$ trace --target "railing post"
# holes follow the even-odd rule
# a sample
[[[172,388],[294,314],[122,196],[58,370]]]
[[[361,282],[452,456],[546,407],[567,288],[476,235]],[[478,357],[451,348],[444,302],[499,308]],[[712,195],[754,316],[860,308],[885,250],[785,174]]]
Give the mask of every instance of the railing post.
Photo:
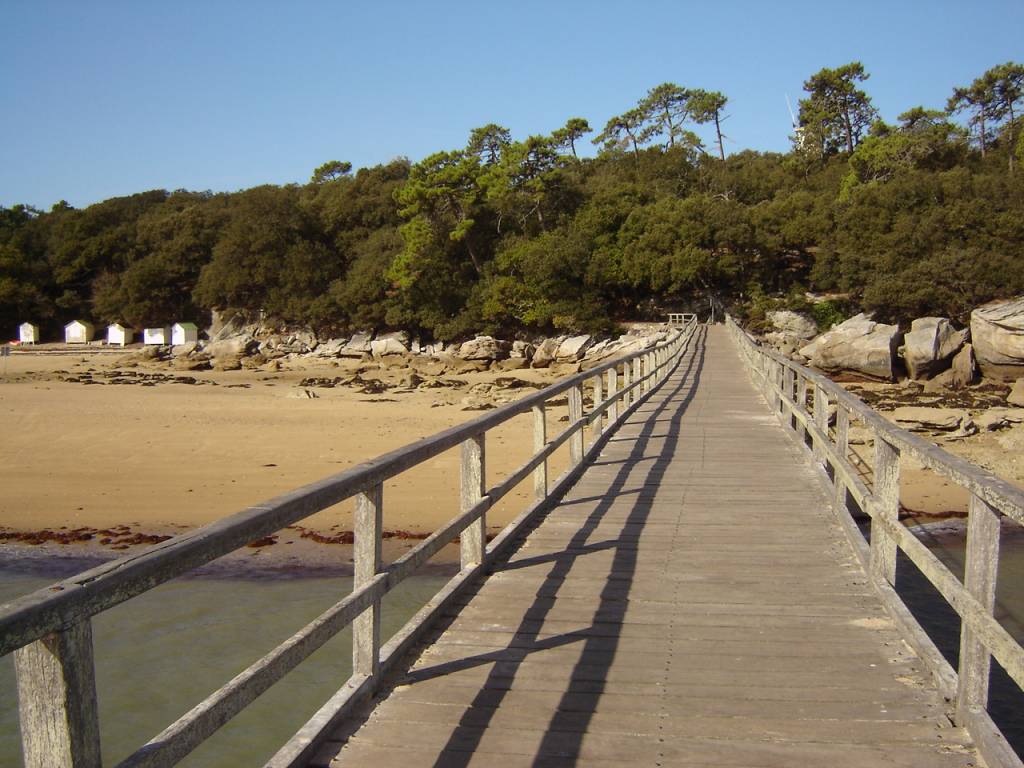
[[[786,422],[786,426],[792,429],[792,421],[793,405],[795,401],[794,380],[794,373],[793,369],[787,366],[783,366],[783,399],[785,402],[783,405],[783,413],[788,415]]]
[[[839,460],[847,461],[849,453],[849,413],[841,403],[837,403],[835,452]],[[841,479],[838,467],[834,467],[833,475],[834,507],[837,511],[847,512],[846,496],[847,488],[845,480]]]
[[[28,768],[100,768],[101,759],[91,625],[91,621],[87,618],[60,631],[50,634],[15,651],[14,655],[17,681],[24,764]]]
[[[964,585],[967,590],[985,609],[991,617],[994,608],[1000,545],[1000,529],[999,514],[983,500],[972,494],[969,508]],[[987,707],[991,654],[971,628],[968,616],[962,617],[959,662],[959,670],[956,708],[958,722],[963,723],[973,708]]]
[[[828,431],[828,397],[825,390],[816,382],[813,386],[813,393],[814,401],[813,406],[814,422],[819,434],[813,437],[813,451],[814,461],[818,464],[824,464],[826,453],[825,441]]]
[[[641,356],[639,355],[632,360],[633,372],[633,382],[639,382],[634,392],[632,400],[635,403],[642,395],[644,390],[643,389],[641,363]]]
[[[631,398],[631,392],[625,391],[629,388],[631,381],[631,369],[629,361],[623,363],[622,382],[622,386],[623,394],[621,398],[622,408],[623,411],[627,410],[630,404]]]
[[[380,571],[382,566],[383,496],[383,486],[379,484],[356,495],[354,526],[354,589],[358,589],[371,581]],[[353,621],[353,672],[376,678],[380,670],[380,644],[381,600],[377,600]]]
[[[606,379],[609,403],[609,407],[607,412],[609,428],[617,421],[619,413],[617,391],[617,380],[618,376],[616,368],[613,365],[607,372]]]
[[[807,406],[808,380],[801,374],[794,372],[795,384],[796,392],[794,398],[796,409],[806,418],[809,414]],[[795,419],[794,427],[797,431],[801,443],[806,444],[806,436],[808,431],[801,420]]]
[[[603,401],[602,380],[600,375],[596,375],[593,380],[593,400],[592,411],[596,411],[601,405]],[[603,412],[595,412],[591,422],[591,438],[592,442],[596,442],[600,437],[603,432]]]
[[[570,428],[574,430],[569,440],[570,458],[570,466],[576,466],[582,462],[585,424],[579,423],[583,416],[582,399],[582,384],[577,384],[568,389],[568,412]]]
[[[883,524],[884,520],[894,525],[898,522],[899,502],[900,455],[898,448],[885,441],[880,433],[876,430],[874,436],[874,468],[873,507],[871,527],[871,570],[874,577],[895,585],[897,543]]]
[[[546,404],[542,403],[532,408],[533,419],[534,453],[538,453],[547,446]],[[546,458],[533,470],[534,496],[537,501],[545,499],[548,492],[548,459]]]
[[[482,433],[463,442],[461,452],[461,509],[464,514],[482,500],[485,490],[485,434]],[[482,513],[477,520],[469,524],[460,537],[461,568],[482,563],[484,559],[486,540],[486,514]]]

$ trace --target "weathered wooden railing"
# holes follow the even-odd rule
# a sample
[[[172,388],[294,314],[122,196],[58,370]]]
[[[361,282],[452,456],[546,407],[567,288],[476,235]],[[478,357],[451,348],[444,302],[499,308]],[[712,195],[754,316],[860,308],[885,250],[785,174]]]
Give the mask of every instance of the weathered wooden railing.
[[[662,344],[602,364],[468,422],[406,446],[367,463],[296,490],[222,520],[99,567],[0,606],[0,656],[14,651],[24,758],[27,768],[90,768],[101,765],[92,644],[91,617],[175,577],[354,496],[354,585],[349,595],[220,688],[118,765],[122,767],[174,765],[348,624],[353,624],[353,673],[349,680],[267,764],[276,767],[298,765],[308,757],[328,732],[358,702],[373,692],[383,672],[402,656],[432,619],[496,556],[506,549],[537,515],[554,504],[598,453],[610,433],[676,366],[697,326],[693,321]],[[383,482],[459,445],[462,452],[461,513],[389,566],[382,563]],[[381,599],[457,536],[460,540],[461,570],[385,645],[380,638]],[[487,487],[485,468],[485,433],[518,415],[533,412],[534,452],[530,459],[495,486]],[[532,474],[535,501],[487,545],[485,535],[487,510]],[[554,440],[546,437],[546,405],[566,393],[570,423]],[[548,483],[548,457],[568,442],[571,466],[553,483]],[[592,388],[592,408],[584,413],[584,387]]]
[[[929,667],[942,694],[955,705],[955,720],[969,730],[988,766],[1022,766],[1021,762],[987,713],[990,661],[994,657],[1018,686],[1024,688],[1024,649],[993,616],[998,566],[1001,516],[1024,526],[1024,491],[892,424],[857,398],[825,377],[769,349],[759,346],[729,317],[726,321],[755,380],[771,407],[808,451],[809,458],[832,489],[834,509],[892,616],[902,625],[908,639]],[[902,456],[910,456],[926,468],[966,489],[970,494],[965,572],[963,583],[899,520],[900,465]],[[897,549],[901,550],[960,616],[959,670],[955,672],[895,592]],[[873,478],[870,489],[850,461],[849,430],[852,421],[858,421],[873,437]],[[870,519],[870,546],[850,514],[850,497]],[[834,429],[830,429],[830,405],[835,408]]]

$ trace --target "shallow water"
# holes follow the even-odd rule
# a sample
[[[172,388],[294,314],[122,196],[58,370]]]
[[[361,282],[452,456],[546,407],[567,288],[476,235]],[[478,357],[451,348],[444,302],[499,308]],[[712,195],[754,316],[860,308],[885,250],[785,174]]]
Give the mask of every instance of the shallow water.
[[[105,766],[117,763],[243,669],[347,594],[353,582],[350,576],[278,579],[196,578],[173,581],[94,617],[94,637],[102,748]],[[351,674],[351,637],[346,630],[310,657],[183,761],[182,766],[262,765]],[[382,638],[391,637],[442,585],[447,577],[431,575],[411,578],[386,597],[382,619]],[[21,765],[15,682],[11,655],[0,659],[0,765]],[[53,582],[54,578],[0,570],[0,603]]]
[[[911,611],[955,670],[959,664],[960,618],[942,597],[901,553],[897,571],[897,590]],[[1000,548],[999,570],[994,614],[1006,630],[1019,642],[1024,643],[1024,538],[1017,529],[1009,536],[1004,526]],[[1018,754],[1024,755],[1024,694],[994,660],[990,682],[989,710],[994,720]],[[943,537],[932,539],[926,535],[921,538],[956,576],[962,580],[965,560],[965,544],[962,537]]]
[[[102,745],[105,765],[114,765],[229,679],[350,591],[351,576],[315,576],[284,578],[197,578],[176,580],[95,617],[94,634]],[[347,630],[311,657],[182,762],[182,766],[262,765],[350,675],[351,641]],[[900,593],[955,669],[959,636],[959,618],[907,562],[901,558],[897,580]],[[995,615],[1014,636],[1024,642],[1024,539],[1017,537],[1003,540]],[[386,598],[381,636],[393,635],[441,586],[448,576],[428,575],[408,580]],[[999,668],[994,669],[990,705],[993,715],[1019,753],[1024,752],[1024,696]],[[10,656],[0,659],[0,766],[21,764],[13,665]],[[0,603],[53,582],[55,575],[0,569]],[[956,575],[963,576],[964,541],[953,537],[925,541]]]

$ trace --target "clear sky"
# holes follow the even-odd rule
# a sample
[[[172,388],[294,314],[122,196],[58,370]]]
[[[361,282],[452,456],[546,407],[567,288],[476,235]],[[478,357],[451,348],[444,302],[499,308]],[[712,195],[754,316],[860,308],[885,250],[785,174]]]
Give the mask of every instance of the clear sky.
[[[25,203],[46,209],[62,198],[79,208],[106,198],[155,188],[230,191],[265,183],[306,182],[315,166],[334,158],[361,167],[404,156],[416,161],[437,150],[462,147],[471,129],[493,121],[508,127],[516,138],[556,130],[571,116],[585,117],[597,131],[663,81],[721,91],[728,97],[727,149],[787,150],[790,128],[785,96],[796,106],[804,79],[818,70],[860,59],[871,76],[865,87],[886,120],[917,103],[941,109],[954,86],[968,83],[994,64],[1024,59],[1024,0],[869,2],[663,2],[592,0],[585,2],[461,2],[190,0],[167,2],[0,1],[0,206]]]

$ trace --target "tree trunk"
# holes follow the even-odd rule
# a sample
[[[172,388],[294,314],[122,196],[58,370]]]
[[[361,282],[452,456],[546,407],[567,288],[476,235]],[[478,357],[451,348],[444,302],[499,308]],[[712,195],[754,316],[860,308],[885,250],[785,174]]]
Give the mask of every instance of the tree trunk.
[[[843,111],[843,119],[846,136],[847,142],[846,140],[848,154],[852,155],[854,150],[854,146],[852,130],[852,126],[849,113],[849,107],[847,104]]]
[[[979,114],[981,156],[984,158],[986,155],[986,139],[985,116],[984,107],[982,107]]]
[[[720,155],[720,159],[724,161],[725,157],[722,133],[721,134],[720,125],[719,111],[715,109],[714,115],[714,119]]]
[[[1009,128],[1007,132],[1009,137],[1008,146],[1008,157],[1009,172],[1012,176],[1015,170],[1015,156],[1017,132],[1016,129],[1016,120],[1013,108],[1012,100],[1008,102],[1009,119]]]

